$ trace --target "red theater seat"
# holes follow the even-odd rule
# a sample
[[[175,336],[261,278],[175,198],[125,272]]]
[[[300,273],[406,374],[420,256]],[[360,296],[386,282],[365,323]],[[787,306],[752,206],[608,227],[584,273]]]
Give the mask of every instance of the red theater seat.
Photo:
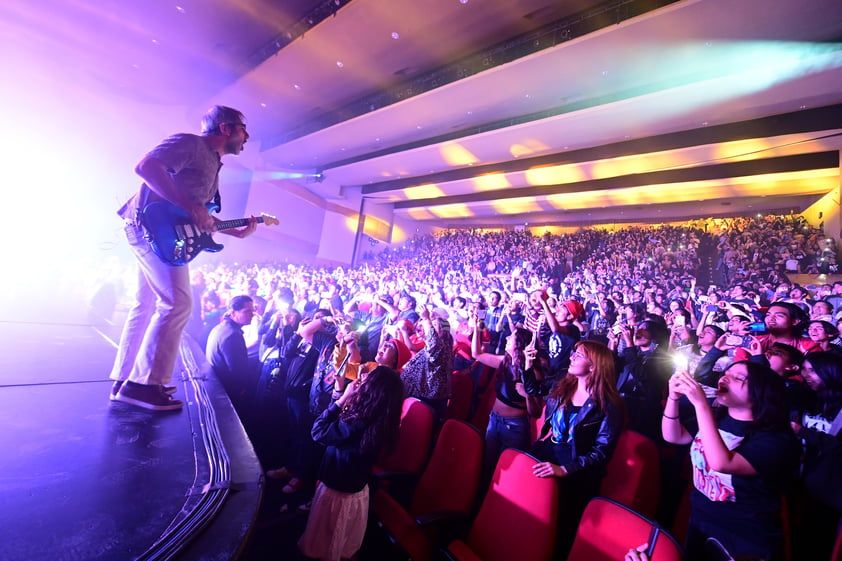
[[[450,419],[445,422],[439,435],[429,462],[424,470],[414,491],[407,510],[383,489],[376,490],[372,498],[372,511],[379,524],[387,533],[392,541],[399,546],[415,561],[428,561],[432,556],[442,525],[455,519],[464,526],[476,500],[481,472],[484,441],[477,429],[464,421]]]
[[[421,472],[429,456],[433,433],[433,420],[434,416],[432,408],[417,398],[406,398],[403,403],[398,439],[396,446],[392,452],[380,458],[374,469],[374,475],[378,478],[387,481],[400,480],[404,482],[408,480],[414,481]]]
[[[657,512],[659,496],[660,476],[660,456],[656,444],[650,439],[634,431],[626,430],[621,433],[616,449],[607,467],[607,474],[603,481],[600,494],[605,497],[631,508],[647,517],[654,518]]]
[[[472,405],[474,387],[473,380],[467,372],[456,371],[452,374],[451,381],[451,397],[448,403],[446,414],[446,418],[451,419],[466,420],[470,414]]]
[[[532,467],[537,461],[534,457],[513,449],[505,449],[499,459],[490,485],[477,515],[465,539],[452,542],[444,552],[450,559],[493,561],[547,561],[552,558],[557,528],[558,504],[557,482],[555,478],[538,478],[532,472]]]
[[[682,551],[676,540],[657,524],[629,508],[609,499],[597,497],[589,503],[581,519],[573,546],[566,561],[613,561],[622,560],[629,549],[645,544],[649,544],[650,561],[680,561],[683,557]]]

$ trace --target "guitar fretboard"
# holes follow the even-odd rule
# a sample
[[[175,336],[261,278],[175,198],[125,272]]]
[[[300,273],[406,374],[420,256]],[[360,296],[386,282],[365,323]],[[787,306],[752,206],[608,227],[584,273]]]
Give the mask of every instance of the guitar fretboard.
[[[248,225],[248,218],[243,218],[241,219],[235,219],[217,222],[215,226],[216,231],[220,231],[235,228],[239,228],[244,227]],[[264,217],[256,217],[257,223],[264,223]]]

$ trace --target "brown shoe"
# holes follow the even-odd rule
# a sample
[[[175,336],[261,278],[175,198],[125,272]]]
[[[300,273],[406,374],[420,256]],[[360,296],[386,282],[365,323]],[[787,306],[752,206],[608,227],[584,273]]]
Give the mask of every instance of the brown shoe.
[[[115,400],[121,402],[130,404],[154,411],[165,411],[178,410],[183,407],[183,402],[172,398],[164,389],[163,385],[147,385],[139,384],[127,381],[122,386],[116,396]]]
[[[125,382],[119,380],[114,382],[111,388],[109,398],[112,402],[116,400],[120,389]]]

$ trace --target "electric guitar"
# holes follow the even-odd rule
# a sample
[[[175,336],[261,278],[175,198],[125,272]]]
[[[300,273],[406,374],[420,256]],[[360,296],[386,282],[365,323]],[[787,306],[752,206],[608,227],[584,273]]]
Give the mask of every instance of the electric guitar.
[[[190,215],[180,207],[166,201],[155,201],[147,205],[138,215],[139,222],[144,230],[144,236],[157,256],[166,263],[173,266],[185,265],[195,258],[201,251],[220,252],[224,246],[215,242],[209,233],[203,233],[192,224]],[[216,222],[214,226],[215,231],[244,227],[249,223],[247,218]],[[255,220],[266,225],[276,225],[280,222],[273,216],[263,214]],[[209,211],[216,210],[216,206],[209,202]]]

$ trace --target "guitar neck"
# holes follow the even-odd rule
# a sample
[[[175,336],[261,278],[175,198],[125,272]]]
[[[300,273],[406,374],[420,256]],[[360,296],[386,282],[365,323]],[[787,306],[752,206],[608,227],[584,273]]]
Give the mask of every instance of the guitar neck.
[[[235,219],[217,222],[215,225],[215,231],[221,231],[236,228],[244,227],[248,225],[248,218],[243,218],[241,219]],[[264,223],[264,217],[256,217],[257,223]]]

